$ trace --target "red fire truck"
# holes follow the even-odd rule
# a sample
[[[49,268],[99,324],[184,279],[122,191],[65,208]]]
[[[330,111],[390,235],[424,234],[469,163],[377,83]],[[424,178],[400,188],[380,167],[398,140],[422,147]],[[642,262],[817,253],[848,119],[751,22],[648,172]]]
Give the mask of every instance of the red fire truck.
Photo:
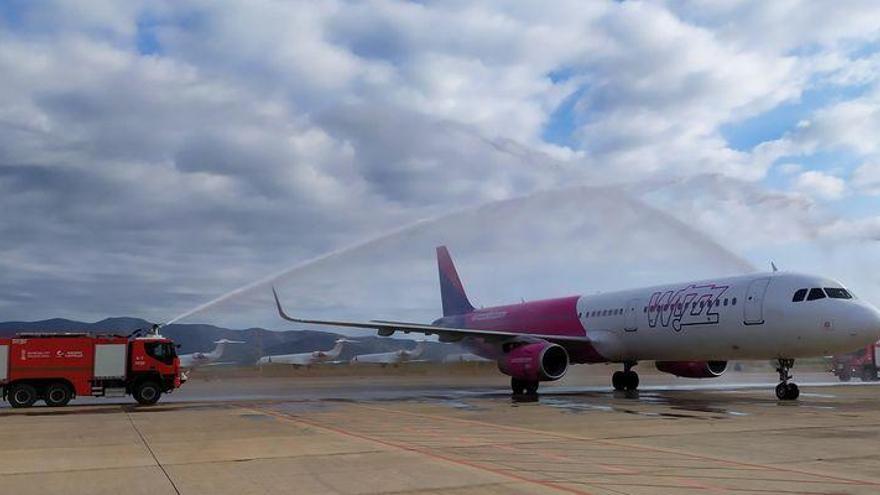
[[[873,381],[878,379],[878,369],[880,369],[880,341],[859,350],[844,354],[832,356],[832,372],[838,377],[840,381],[849,381],[853,376],[858,377],[863,381]]]
[[[95,335],[83,333],[47,333],[43,334],[19,334],[12,338],[0,339],[0,397],[7,400],[12,407],[30,407],[40,399],[50,406],[63,406],[76,396],[120,397],[131,394],[140,404],[148,405],[155,404],[163,394],[173,391],[181,385],[181,372],[173,341],[154,333],[134,338],[116,335]]]

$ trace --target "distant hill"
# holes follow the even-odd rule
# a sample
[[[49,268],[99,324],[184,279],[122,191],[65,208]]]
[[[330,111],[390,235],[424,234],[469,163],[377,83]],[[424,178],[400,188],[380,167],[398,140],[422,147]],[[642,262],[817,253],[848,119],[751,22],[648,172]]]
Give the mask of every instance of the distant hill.
[[[222,361],[233,361],[243,365],[251,365],[262,355],[295,353],[329,349],[341,335],[335,333],[305,330],[274,331],[261,328],[237,330],[202,324],[173,324],[162,328],[161,333],[180,345],[179,354],[201,351],[210,351],[214,346],[213,342],[222,338],[244,341],[245,344],[228,346]],[[151,327],[150,323],[139,318],[117,317],[89,323],[58,318],[32,322],[0,322],[0,337],[9,337],[22,332],[79,332],[127,334],[135,330]],[[346,360],[357,354],[383,352],[414,347],[415,343],[411,340],[378,337],[371,334],[355,337],[348,337],[359,342],[347,345],[341,357]],[[449,353],[462,352],[457,347],[438,343],[430,343],[424,355],[424,359],[439,360]]]

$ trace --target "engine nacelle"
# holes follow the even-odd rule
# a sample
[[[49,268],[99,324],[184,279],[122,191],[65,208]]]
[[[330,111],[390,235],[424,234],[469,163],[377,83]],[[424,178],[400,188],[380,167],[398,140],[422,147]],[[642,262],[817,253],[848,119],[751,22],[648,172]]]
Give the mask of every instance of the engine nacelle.
[[[503,373],[517,379],[529,381],[551,381],[560,379],[565,375],[569,362],[568,352],[561,346],[544,341],[532,343],[522,344],[512,349],[498,361],[499,370]]]
[[[727,369],[727,361],[658,361],[654,363],[658,370],[681,377],[692,378],[713,378],[722,375]]]

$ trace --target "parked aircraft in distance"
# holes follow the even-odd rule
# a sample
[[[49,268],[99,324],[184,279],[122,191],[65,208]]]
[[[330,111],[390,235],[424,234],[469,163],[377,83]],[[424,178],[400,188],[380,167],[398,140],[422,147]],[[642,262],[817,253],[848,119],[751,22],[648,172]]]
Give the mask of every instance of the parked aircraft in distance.
[[[351,360],[351,364],[371,364],[396,365],[417,360],[423,353],[426,347],[426,341],[419,341],[412,350],[401,350],[382,353],[356,355]]]
[[[344,344],[349,343],[356,343],[356,341],[342,338],[335,341],[334,347],[327,351],[315,351],[303,353],[279,355],[270,355],[261,357],[257,363],[258,365],[277,364],[281,364],[297,366],[309,366],[317,364],[329,362],[337,359],[342,352]]]
[[[179,356],[180,362],[180,367],[187,370],[203,366],[217,361],[223,355],[226,344],[242,344],[245,342],[225,339],[221,339],[214,342],[216,346],[212,351],[207,353],[199,352],[184,354]]]
[[[455,354],[450,354],[444,357],[443,362],[446,363],[473,362],[488,362],[492,360],[490,360],[472,353],[459,353]]]
[[[510,376],[513,394],[536,393],[540,382],[562,379],[570,364],[610,362],[621,363],[624,369],[613,374],[612,385],[617,390],[636,390],[640,381],[633,368],[641,360],[653,360],[660,371],[691,378],[714,378],[725,372],[728,360],[777,360],[780,381],[775,390],[779,400],[795,400],[800,392],[790,373],[795,358],[830,355],[866,346],[880,338],[880,311],[865,301],[856,298],[837,281],[817,276],[781,272],[759,273],[582,296],[574,296],[477,309],[469,301],[446,247],[437,247],[443,316],[430,325],[388,321],[353,322],[293,318],[284,312],[276,291],[275,300],[281,318],[299,323],[378,330],[378,335],[389,336],[398,331],[437,335],[441,342],[458,342],[478,355],[498,361],[499,370]]]

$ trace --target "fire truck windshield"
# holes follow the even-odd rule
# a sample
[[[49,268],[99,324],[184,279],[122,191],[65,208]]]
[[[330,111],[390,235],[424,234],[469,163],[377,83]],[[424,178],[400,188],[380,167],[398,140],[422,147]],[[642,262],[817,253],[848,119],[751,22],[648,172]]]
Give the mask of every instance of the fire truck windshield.
[[[175,353],[174,346],[169,343],[145,343],[145,350],[148,355],[166,364],[172,364],[175,357]]]

